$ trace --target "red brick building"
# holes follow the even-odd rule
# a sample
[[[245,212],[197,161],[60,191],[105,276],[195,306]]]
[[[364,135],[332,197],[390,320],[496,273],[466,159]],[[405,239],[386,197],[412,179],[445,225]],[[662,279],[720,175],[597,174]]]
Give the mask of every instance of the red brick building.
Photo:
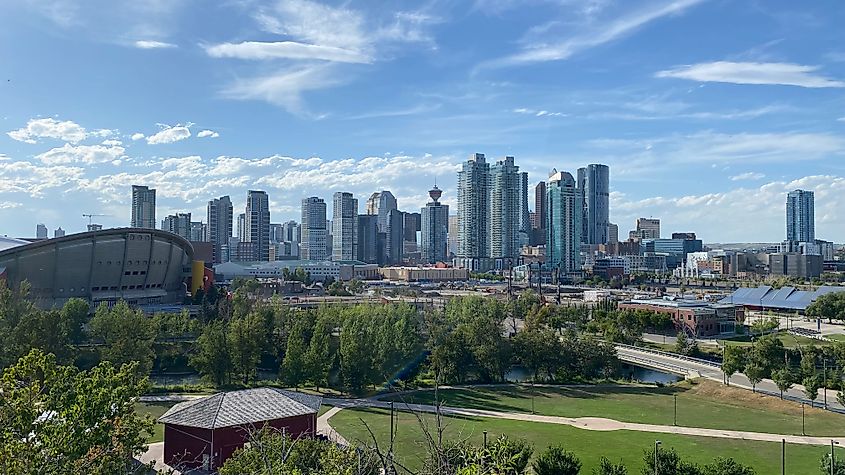
[[[158,419],[164,426],[164,462],[172,467],[201,468],[208,470],[219,468],[237,449],[243,447],[252,433],[268,426],[294,438],[314,435],[316,431],[316,421],[322,398],[301,393],[272,388],[256,388],[222,393],[177,404]]]
[[[741,306],[721,304],[712,304],[708,302],[694,300],[670,299],[646,299],[642,300],[633,300],[619,303],[618,309],[645,310],[669,315],[673,320],[677,331],[683,331],[688,335],[694,337],[706,337],[715,336],[721,333],[735,333],[735,323],[742,320],[744,311]]]

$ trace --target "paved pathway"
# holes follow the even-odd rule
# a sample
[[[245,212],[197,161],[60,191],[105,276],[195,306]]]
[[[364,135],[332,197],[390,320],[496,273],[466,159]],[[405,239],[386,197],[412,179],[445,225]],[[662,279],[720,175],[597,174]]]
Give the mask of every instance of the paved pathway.
[[[351,444],[341,435],[331,427],[328,421],[333,416],[339,412],[342,408],[339,404],[334,406],[317,419],[317,432],[327,437],[331,440],[339,444],[347,446]]]
[[[724,375],[719,366],[710,365],[676,357],[660,352],[655,352],[645,349],[638,349],[627,346],[617,346],[617,353],[620,359],[633,361],[639,364],[647,365],[651,362],[653,367],[660,368],[669,368],[673,366],[685,371],[692,377],[698,376],[722,383],[724,379]],[[812,402],[804,394],[804,389],[802,385],[794,385],[792,389],[784,393],[789,399],[808,404]],[[730,379],[730,386],[751,390],[753,386],[744,374],[736,373]],[[776,384],[772,380],[766,379],[757,384],[756,390],[776,396],[780,394]],[[845,412],[845,407],[836,400],[837,390],[827,390],[827,404],[829,408]],[[818,398],[812,403],[818,408],[823,406],[825,390],[820,390]]]
[[[576,418],[504,412],[465,408],[441,407],[440,412],[445,415],[472,417],[486,417],[522,421],[567,425],[587,430],[602,431],[628,430],[641,432],[666,433],[684,435],[770,442],[779,442],[783,440],[791,444],[814,445],[828,445],[832,440],[841,445],[845,445],[845,437],[829,438],[755,432],[699,428],[622,422],[611,419],[590,417]],[[330,428],[329,418],[344,408],[371,407],[387,409],[391,403],[372,399],[325,399],[325,403],[335,405],[332,410],[324,414],[326,426]],[[436,411],[435,406],[429,405],[395,403],[394,407],[398,410],[432,413]]]

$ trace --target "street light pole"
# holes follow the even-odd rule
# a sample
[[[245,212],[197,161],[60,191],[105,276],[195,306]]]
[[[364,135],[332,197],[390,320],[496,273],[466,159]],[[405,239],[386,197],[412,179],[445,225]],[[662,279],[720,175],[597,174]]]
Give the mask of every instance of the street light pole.
[[[824,389],[824,406],[826,410],[827,408],[827,389],[826,368],[826,357],[822,354],[823,360],[823,367]]]
[[[487,430],[484,430],[483,433],[483,445],[485,449],[487,445]]]
[[[659,440],[655,440],[654,459],[654,475],[658,475],[658,454],[659,446],[661,445],[661,441]]]
[[[677,394],[673,394],[674,404],[674,410],[673,425],[677,426]]]
[[[781,449],[782,461],[781,459],[782,465],[781,463],[782,468],[781,475],[785,475],[785,439],[782,439]]]
[[[831,440],[831,446],[830,444],[831,449],[830,456],[830,475],[835,475],[835,465],[834,444],[834,440]]]
[[[801,408],[802,406],[802,435],[806,435],[805,432],[805,405],[802,401]]]

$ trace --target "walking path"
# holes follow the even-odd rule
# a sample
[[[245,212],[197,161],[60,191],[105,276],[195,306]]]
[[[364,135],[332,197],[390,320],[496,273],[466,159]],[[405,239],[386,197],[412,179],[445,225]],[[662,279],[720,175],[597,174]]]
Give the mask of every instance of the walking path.
[[[833,438],[816,437],[729,430],[712,429],[623,422],[611,419],[591,417],[574,418],[518,413],[504,412],[476,409],[449,407],[440,407],[441,414],[451,416],[478,417],[486,417],[511,420],[567,425],[585,430],[604,431],[626,430],[643,432],[660,433],[770,442],[779,442],[783,440],[791,444],[814,445],[829,445],[831,440],[840,445],[845,445],[845,437]],[[324,428],[336,434],[335,430],[329,425],[329,419],[339,411],[346,408],[371,407],[386,409],[390,408],[390,403],[373,399],[325,399],[324,403],[336,406],[324,415]],[[435,413],[437,407],[430,405],[394,403],[394,408],[398,410],[428,413]]]

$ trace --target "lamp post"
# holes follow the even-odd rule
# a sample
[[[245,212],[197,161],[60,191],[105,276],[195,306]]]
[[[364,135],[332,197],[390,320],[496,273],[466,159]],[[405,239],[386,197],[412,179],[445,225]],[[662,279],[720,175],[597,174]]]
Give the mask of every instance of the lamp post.
[[[488,434],[487,430],[484,430],[483,433],[483,445],[486,449],[487,443],[487,434]]]
[[[781,467],[782,465],[781,475],[785,475],[785,439],[782,439],[781,450]]]
[[[654,475],[658,475],[658,454],[659,446],[661,445],[661,441],[659,440],[655,440],[654,457]]]
[[[830,455],[830,475],[835,475],[835,460],[834,447],[835,441],[831,439],[831,443],[830,448],[831,448]]]
[[[677,394],[673,394],[674,404],[674,410],[673,425],[677,426]]]
[[[806,435],[805,432],[805,405],[802,401],[801,408],[802,406],[802,435]]]

